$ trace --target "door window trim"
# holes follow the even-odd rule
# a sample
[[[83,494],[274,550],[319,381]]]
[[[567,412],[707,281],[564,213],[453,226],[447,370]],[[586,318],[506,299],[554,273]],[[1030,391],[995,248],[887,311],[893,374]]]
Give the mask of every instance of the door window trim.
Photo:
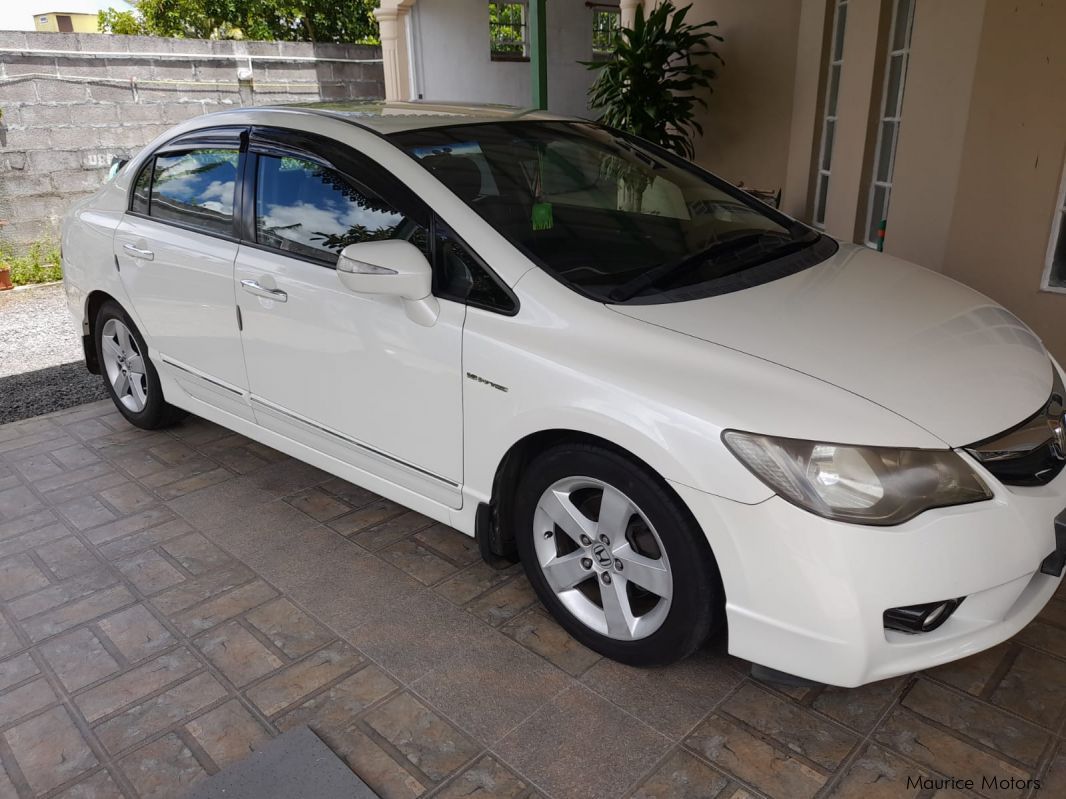
[[[139,167],[127,193],[125,214],[141,219],[233,243],[240,243],[238,221],[243,200],[244,184],[243,174],[247,153],[248,127],[224,126],[197,130],[174,138],[157,147]],[[237,178],[234,192],[233,211],[231,221],[231,234],[201,228],[194,225],[151,215],[151,199],[155,176],[155,163],[159,156],[178,155],[203,149],[234,147],[238,153]],[[146,170],[151,170],[151,176],[148,182],[148,209],[146,213],[134,210],[133,206],[137,185]]]

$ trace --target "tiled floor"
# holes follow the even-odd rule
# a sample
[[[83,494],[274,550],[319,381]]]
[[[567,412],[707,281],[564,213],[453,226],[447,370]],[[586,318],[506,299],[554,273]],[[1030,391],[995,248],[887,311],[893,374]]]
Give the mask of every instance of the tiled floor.
[[[1018,639],[956,665],[855,690],[774,688],[748,679],[746,664],[721,653],[721,642],[671,669],[635,670],[597,657],[568,638],[541,610],[517,568],[498,573],[480,562],[471,540],[388,501],[194,418],[169,432],[147,433],[130,428],[105,402],[0,428],[0,797],[172,797],[292,726],[308,724],[383,797],[656,797],[961,796],[969,793],[907,787],[907,777],[971,777],[977,792],[993,796],[1066,796],[1066,590]],[[1040,779],[1042,788],[981,789],[984,776],[1007,782]]]

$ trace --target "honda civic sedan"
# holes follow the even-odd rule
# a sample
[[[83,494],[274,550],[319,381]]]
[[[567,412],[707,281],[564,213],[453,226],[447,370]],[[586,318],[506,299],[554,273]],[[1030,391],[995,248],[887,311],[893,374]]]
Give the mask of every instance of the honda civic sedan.
[[[83,332],[87,366],[101,375],[119,411],[138,428],[160,428],[191,412],[382,495],[476,538],[486,560],[520,560],[541,601],[575,639],[606,656],[633,665],[662,664],[687,656],[724,628],[729,650],[765,670],[850,687],[963,657],[999,643],[1024,627],[1056,592],[1066,559],[1066,494],[1063,372],[1033,333],[1008,311],[963,285],[907,262],[827,237],[653,144],[592,122],[509,109],[411,103],[242,109],[198,117],[163,134],[70,212],[62,228],[62,260],[70,309]]]

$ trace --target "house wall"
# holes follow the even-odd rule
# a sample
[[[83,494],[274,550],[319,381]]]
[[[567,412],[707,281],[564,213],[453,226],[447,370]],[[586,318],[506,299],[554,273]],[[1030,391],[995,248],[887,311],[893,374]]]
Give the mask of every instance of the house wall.
[[[208,112],[244,105],[301,102],[323,99],[380,98],[385,94],[379,48],[354,45],[216,41],[94,34],[0,32],[0,218],[8,221],[2,237],[17,244],[55,236],[59,218],[70,204],[99,187],[114,156],[129,156],[177,122]],[[251,57],[252,80],[238,81],[237,72]],[[217,57],[241,54],[241,59]]]
[[[1032,326],[1060,361],[1066,364],[1066,294],[1040,291],[1066,148],[1066,61],[1063,57],[1063,33],[1066,29],[1066,3],[1019,0],[1009,3],[992,0],[987,3],[950,228],[943,263],[944,272],[990,295]]]
[[[796,0],[694,0],[686,21],[694,23],[717,19],[719,26],[713,30],[726,40],[714,45],[726,64],[714,66],[719,74],[708,102],[708,109],[699,116],[705,134],[697,141],[696,161],[730,181],[761,189],[777,190],[785,185],[787,177],[795,75],[802,3]]]
[[[414,98],[433,100],[500,103],[524,107],[531,106],[531,66],[530,62],[492,61],[490,55],[488,0],[420,0],[411,8],[410,21],[414,67]],[[579,0],[547,2],[548,78],[548,108],[559,113],[590,117],[585,95],[596,76],[578,62],[592,59],[592,10]]]
[[[43,32],[59,32],[58,16],[66,16],[70,17],[74,33],[95,33],[99,31],[97,14],[61,12],[45,12],[34,15],[35,30]]]

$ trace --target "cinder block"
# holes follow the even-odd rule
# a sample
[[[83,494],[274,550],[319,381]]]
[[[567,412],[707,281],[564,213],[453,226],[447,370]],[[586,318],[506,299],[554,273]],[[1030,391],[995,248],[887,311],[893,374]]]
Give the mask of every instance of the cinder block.
[[[127,103],[133,102],[133,90],[131,85],[109,84],[92,84],[89,88],[92,101],[97,102],[104,102]]]
[[[59,73],[65,76],[80,77],[107,78],[108,74],[105,61],[101,57],[91,56],[83,57],[64,57],[55,59]]]
[[[3,66],[5,77],[12,77],[22,75],[48,75],[53,76],[58,75],[57,59],[53,57],[39,56],[19,56],[15,57],[5,57]]]
[[[187,42],[195,42],[199,45],[199,40],[187,40],[150,36],[126,36],[129,53],[166,53],[175,52],[178,45],[186,46]]]
[[[27,46],[27,41],[26,34],[22,32],[12,31],[0,31],[0,47],[8,49],[25,49]]]
[[[150,79],[153,61],[146,58],[130,58],[126,59],[106,59],[107,77],[110,79],[139,79]]]
[[[21,103],[32,103],[38,101],[36,89],[35,81],[27,79],[0,83],[0,104]]]
[[[157,80],[189,81],[195,79],[196,75],[195,63],[194,59],[186,60],[166,59],[152,61],[151,78]],[[148,77],[147,73],[139,77]]]
[[[0,137],[4,129],[18,128],[22,126],[21,115],[21,109],[29,106],[21,106],[12,104],[8,105],[0,106]]]
[[[195,78],[200,81],[215,81],[236,82],[238,65],[236,61],[212,61],[197,62],[195,70]]]
[[[160,106],[156,103],[135,103],[131,101],[110,106],[115,109],[119,122],[127,124],[142,122],[151,122],[159,120],[161,116]]]
[[[34,81],[40,102],[86,102],[89,98],[89,91],[86,83],[76,82],[67,82],[56,80],[41,79]]]
[[[162,112],[161,119],[168,124],[174,124],[204,114],[204,108],[202,103],[192,102],[186,103],[169,103],[159,106]]]
[[[89,103],[81,105],[66,106],[69,110],[73,124],[83,126],[112,125],[116,124],[118,120],[118,106],[114,104]]]
[[[74,150],[81,149],[84,145],[87,138],[92,136],[91,132],[81,127],[63,127],[51,129],[47,133],[47,137],[52,148],[56,150]]]
[[[99,188],[103,183],[106,176],[106,170],[102,169],[89,170],[67,171],[54,173],[51,177],[53,187],[55,192],[62,195],[74,192],[92,192]]]
[[[81,168],[81,153],[74,151],[66,151],[42,150],[27,153],[27,171],[34,173],[50,173],[56,170],[67,170]]]
[[[316,82],[321,78],[329,79],[331,76],[328,64],[313,65],[307,62],[271,62],[262,67],[257,65],[255,71],[255,78],[264,82]]]
[[[34,49],[77,51],[83,49],[81,45],[84,34],[45,32],[27,33],[27,42]],[[88,46],[85,50],[92,50]]]
[[[21,108],[20,113],[22,126],[32,128],[44,128],[71,124],[71,105],[53,105],[31,104]],[[88,108],[91,106],[82,106],[81,108]]]
[[[22,173],[9,177],[5,176],[3,183],[3,192],[10,197],[21,197],[46,194],[52,192],[52,185],[48,175],[44,174],[27,174]]]
[[[5,149],[19,151],[47,150],[50,146],[47,133],[40,130],[24,128],[6,130],[0,133],[0,141]]]
[[[4,152],[0,154],[0,173],[4,173],[12,171],[23,171],[26,167],[27,158],[25,152]]]

